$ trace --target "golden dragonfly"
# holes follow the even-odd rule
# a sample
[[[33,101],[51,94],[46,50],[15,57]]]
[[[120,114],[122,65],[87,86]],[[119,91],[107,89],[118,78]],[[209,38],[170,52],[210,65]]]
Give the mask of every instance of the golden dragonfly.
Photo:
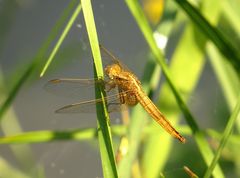
[[[107,92],[117,89],[117,94],[106,96],[105,100],[107,103],[108,108],[108,112],[112,112],[116,110],[116,105],[126,104],[128,106],[134,106],[139,103],[142,105],[142,106],[156,122],[160,125],[171,135],[176,138],[181,142],[185,143],[185,138],[181,135],[179,133],[171,124],[160,111],[142,89],[141,83],[135,75],[124,65],[112,54],[106,49],[102,46],[100,46],[102,56],[104,54],[111,59],[111,64],[106,65],[105,70],[106,80],[90,79],[72,79],[68,78],[56,79],[51,80],[46,84],[47,88],[56,88],[56,85],[59,89],[63,85],[71,84],[78,85],[86,85],[103,84]],[[95,99],[93,100],[85,101],[68,105],[56,110],[57,113],[64,113],[89,112],[96,103],[103,102],[102,99]]]

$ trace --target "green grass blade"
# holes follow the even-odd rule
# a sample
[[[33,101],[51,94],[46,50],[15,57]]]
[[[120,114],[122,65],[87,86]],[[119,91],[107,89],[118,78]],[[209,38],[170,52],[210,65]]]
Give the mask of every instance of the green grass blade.
[[[231,5],[232,1],[223,1],[223,8],[224,6],[223,11],[224,15],[226,16],[228,21],[230,22],[231,26],[233,26],[234,30],[238,33],[240,33],[240,27],[239,20],[240,16],[239,9],[239,1],[236,1],[238,4],[233,5],[232,3]]]
[[[188,16],[193,22],[206,36],[209,39],[214,43],[221,52],[230,62],[234,67],[239,74],[240,64],[240,53],[238,49],[226,38],[222,34],[219,30],[213,27],[200,13],[196,8],[191,5],[188,1],[184,0],[175,0],[182,9],[186,12]]]
[[[184,98],[185,102],[188,101],[190,95],[194,89],[200,77],[203,68],[205,63],[203,50],[204,46],[204,42],[203,38],[195,28],[190,24],[188,24],[185,29],[171,60],[170,69],[173,74],[174,80],[180,91],[184,92]],[[172,141],[171,137],[166,137],[164,131],[157,129],[158,125],[153,123],[153,125],[155,132],[149,135],[147,143],[145,145],[143,157],[142,161],[144,172],[144,176],[151,178],[157,177],[158,173],[163,169],[170,156]],[[173,124],[177,123],[180,117],[180,111],[177,104],[175,99],[171,91],[166,83],[164,83],[161,88],[160,97],[159,101],[161,110]],[[194,41],[194,36],[198,36],[198,41]],[[149,161],[150,161],[154,166],[149,165]],[[190,56],[195,60],[189,60]],[[190,51],[187,54],[186,51]],[[188,66],[187,68],[184,66]]]
[[[52,131],[48,130],[44,131],[37,131],[27,132],[20,134],[0,138],[0,144],[11,144],[30,143],[37,143],[54,141],[59,140],[87,140],[91,139],[95,137],[97,133],[97,129],[95,128],[89,128],[85,129],[80,129],[65,131]]]
[[[207,51],[210,58],[209,58],[218,79],[221,85],[225,97],[230,110],[232,111],[234,108],[235,103],[236,105],[237,99],[236,101],[237,98],[240,85],[240,83],[237,74],[230,64],[227,61],[221,60],[223,57],[217,50],[215,46],[212,44],[208,44],[207,47]],[[236,120],[237,128],[240,132],[240,120]]]
[[[46,142],[70,140],[82,141],[91,140],[97,138],[97,132],[98,132],[97,128],[93,128],[92,127],[88,128],[85,128],[69,130],[44,130],[32,131],[16,134],[11,134],[8,136],[0,137],[0,144],[17,144],[38,143],[42,143]],[[127,132],[127,127],[124,125],[115,125],[117,126],[113,126],[111,130],[113,135],[119,137],[126,134]],[[222,138],[223,134],[214,130],[210,129],[208,129],[204,134],[208,135],[210,138],[214,139],[219,140]],[[156,128],[154,128],[150,125],[149,125],[145,127],[144,126],[143,133],[145,135],[149,135],[155,133]],[[191,135],[191,132],[188,126],[182,126],[181,127],[177,127],[177,131],[178,130],[185,135]],[[233,144],[240,144],[238,141],[240,139],[240,135],[239,134],[235,134],[230,136],[229,142]],[[159,130],[159,128],[156,129]]]
[[[158,62],[162,68],[162,70],[171,89],[178,103],[178,104],[182,111],[188,124],[192,130],[193,136],[207,165],[209,165],[212,158],[213,158],[213,154],[211,149],[201,130],[199,128],[195,120],[189,110],[183,99],[176,88],[170,75],[170,72],[164,60],[163,56],[160,52],[154,40],[152,31],[151,30],[143,13],[137,1],[131,0],[126,0],[126,2],[129,8],[136,20],[145,38],[149,45],[152,52],[156,58]],[[219,166],[217,166],[217,167],[214,171],[214,176],[219,177],[224,177],[222,172]]]
[[[46,130],[32,131],[16,134],[12,134],[8,136],[2,137],[0,137],[0,144],[17,144],[36,143],[51,142],[56,141],[71,140],[84,141],[97,138],[98,130],[97,128],[81,128],[83,129],[64,130],[60,131]],[[126,133],[126,128],[127,127],[119,125],[121,126],[114,126],[111,133],[117,136],[120,136]],[[148,129],[145,129],[145,132],[150,132],[150,128],[146,128]]]
[[[18,92],[22,86],[23,84],[28,78],[36,67],[37,65],[36,60],[34,60],[26,69],[20,77],[15,84],[12,89],[11,88],[7,98],[5,100],[0,108],[0,122],[3,118],[3,116],[15,98]]]
[[[110,130],[109,121],[109,117],[107,111],[105,101],[102,105],[100,102],[97,106],[98,125],[98,136],[102,163],[103,173],[104,177],[109,178],[118,177],[115,161],[112,143],[112,138]],[[91,1],[89,0],[81,0],[82,7],[87,30],[94,60],[97,78],[103,78],[103,73],[102,66],[101,57],[98,40],[97,33],[95,25],[94,18],[92,10]],[[105,93],[104,93],[103,89],[98,86],[96,86],[96,93],[96,98],[101,98],[104,100]]]
[[[204,178],[209,178],[211,175],[219,159],[224,147],[229,139],[233,129],[235,122],[238,117],[240,113],[240,98],[239,96],[238,101],[236,107],[235,107],[231,116],[223,133],[222,140],[221,138],[220,144],[211,163],[206,172],[204,176]]]
[[[33,164],[35,164],[34,154],[33,153],[30,146],[28,145],[9,145],[9,147],[11,150],[13,154],[15,159],[17,160],[21,168],[28,174],[32,176],[36,177],[38,169],[37,167],[33,168],[32,167]],[[5,120],[4,118],[1,122],[1,130],[4,135],[11,135],[19,133],[23,132],[22,131],[22,129],[17,117],[12,107],[10,107],[4,116]],[[4,88],[5,90],[5,87],[3,79],[1,77],[1,70],[0,72],[0,88]],[[4,98],[4,94],[0,96],[2,98]]]
[[[222,139],[223,135],[223,133],[222,132],[218,132],[215,130],[211,129],[207,129],[206,132],[206,133],[210,138],[220,141]],[[236,145],[238,149],[240,145],[239,138],[240,140],[240,134],[233,134],[231,135],[230,136],[230,137],[228,141],[229,144],[230,142],[230,145]]]
[[[45,41],[42,46],[33,58],[32,62],[28,65],[24,71],[17,80],[13,87],[11,88],[9,93],[7,97],[3,103],[0,108],[0,120],[2,119],[4,114],[7,110],[15,98],[17,94],[22,86],[32,74],[39,66],[40,61],[42,60],[47,52],[49,47],[51,43],[56,37],[62,27],[63,27],[66,20],[69,15],[74,7],[76,2],[76,0],[72,0],[69,5],[65,10],[63,14],[59,19],[54,27]]]
[[[63,41],[68,33],[74,22],[79,14],[81,10],[81,5],[80,3],[77,7],[69,20],[69,21],[66,26],[62,33],[51,53],[49,57],[40,74],[40,77],[42,77],[45,73],[47,69],[52,61],[55,55],[58,51]]]
[[[0,176],[2,178],[10,178],[10,177],[14,178],[12,177],[17,178],[28,178],[32,177],[24,173],[18,169],[17,169],[11,165],[6,161],[2,158],[0,158],[0,171],[1,169]]]

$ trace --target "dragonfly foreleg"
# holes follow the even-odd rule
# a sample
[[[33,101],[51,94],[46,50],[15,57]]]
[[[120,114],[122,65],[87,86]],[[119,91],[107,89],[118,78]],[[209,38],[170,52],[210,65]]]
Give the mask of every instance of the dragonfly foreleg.
[[[119,89],[119,95],[120,103],[122,104],[126,104],[130,106],[133,106],[137,104],[138,102],[137,98],[136,97],[135,93],[131,92],[124,92],[123,90]]]
[[[110,80],[105,83],[105,88],[106,92],[108,92],[114,88],[116,87],[116,83],[112,80]]]

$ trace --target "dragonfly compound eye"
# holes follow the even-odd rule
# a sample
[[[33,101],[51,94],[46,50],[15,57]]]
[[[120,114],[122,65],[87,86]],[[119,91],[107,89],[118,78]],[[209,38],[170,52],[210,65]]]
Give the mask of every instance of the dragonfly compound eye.
[[[121,69],[119,65],[115,64],[109,66],[108,65],[105,69],[106,74],[110,77],[108,78],[112,78],[117,76],[121,71]]]

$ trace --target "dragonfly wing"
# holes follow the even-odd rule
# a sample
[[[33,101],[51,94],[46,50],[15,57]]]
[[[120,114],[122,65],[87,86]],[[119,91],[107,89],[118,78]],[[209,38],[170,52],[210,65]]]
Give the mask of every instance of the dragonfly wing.
[[[99,99],[92,100],[76,103],[65,106],[57,110],[56,109],[56,113],[92,113],[96,112],[96,104],[101,103],[103,103],[103,101],[100,97]],[[122,110],[120,99],[120,94],[118,93],[119,94],[112,95],[105,97],[105,100],[107,105],[107,109],[109,113],[114,112],[118,112]],[[121,93],[123,93],[122,91]]]
[[[104,83],[104,81],[103,80],[95,79],[86,79],[68,78],[63,78],[59,79],[54,79],[49,81],[45,84],[44,89],[49,92],[55,94],[53,95],[63,96],[71,98],[77,98],[81,97],[81,93],[84,93],[84,95],[90,94],[93,95],[92,93],[94,93],[94,84],[98,84],[103,85]]]
[[[101,56],[103,60],[103,62],[105,66],[111,64],[115,63],[119,63],[119,60],[109,51],[104,47],[101,45],[100,46]]]
[[[57,113],[92,113],[96,112],[96,103],[101,103],[103,102],[102,99],[95,99],[97,100],[92,100],[76,103],[68,105],[65,106],[55,111]]]
[[[106,66],[110,64],[117,64],[125,71],[131,72],[132,73],[130,69],[125,65],[109,51],[104,47],[105,46],[100,45],[101,55],[102,58],[104,63],[104,66]]]

